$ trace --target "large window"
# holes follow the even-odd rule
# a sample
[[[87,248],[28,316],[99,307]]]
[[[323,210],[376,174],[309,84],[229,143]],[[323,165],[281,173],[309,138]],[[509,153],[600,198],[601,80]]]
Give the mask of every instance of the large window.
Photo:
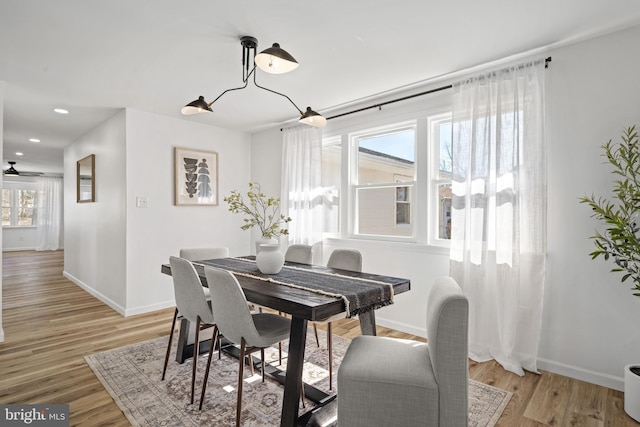
[[[451,113],[438,113],[382,127],[357,130],[327,137],[323,141],[323,181],[329,213],[324,230],[334,236],[412,242],[440,245],[449,245],[451,221],[451,180],[452,176]]]
[[[414,238],[415,232],[412,210],[414,209],[414,193],[416,170],[415,154],[416,150],[416,136],[415,123],[371,132],[366,132],[352,135],[353,146],[356,151],[356,175],[353,179],[352,191],[355,197],[354,204],[354,235],[367,236],[391,236],[405,238]]]
[[[2,191],[2,226],[31,226],[35,225],[35,215],[36,211],[35,206],[37,193],[35,189],[19,188],[4,188]]]

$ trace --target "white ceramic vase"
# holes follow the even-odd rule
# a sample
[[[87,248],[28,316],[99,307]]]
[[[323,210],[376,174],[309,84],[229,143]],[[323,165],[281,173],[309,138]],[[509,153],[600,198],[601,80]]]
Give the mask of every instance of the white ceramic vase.
[[[272,237],[261,236],[256,239],[255,243],[256,251],[256,256],[261,250],[261,245],[266,244],[277,244],[279,243],[277,239],[273,237]]]
[[[630,417],[639,422],[640,422],[640,364],[633,364],[625,366],[624,383],[624,407],[625,411]]]
[[[260,249],[256,256],[256,264],[259,270],[264,274],[278,274],[284,265],[284,255],[280,250],[280,244],[261,244]]]

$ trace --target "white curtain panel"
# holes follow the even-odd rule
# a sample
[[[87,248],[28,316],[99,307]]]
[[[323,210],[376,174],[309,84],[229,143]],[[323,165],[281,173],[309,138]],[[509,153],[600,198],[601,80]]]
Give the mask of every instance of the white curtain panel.
[[[322,241],[324,218],[324,210],[321,167],[322,169],[322,134],[319,128],[304,126],[297,126],[283,130],[283,158],[281,198],[281,211],[293,219],[288,225],[289,233],[288,244],[305,244],[312,245]]]
[[[494,359],[506,369],[519,375],[524,375],[523,369],[535,372],[540,331],[544,282],[546,242],[546,152],[544,134],[544,61],[537,61],[478,76],[453,86],[453,141],[451,275],[461,285],[470,302],[469,341],[470,357],[478,362]]]
[[[62,205],[63,203],[63,193],[62,178],[50,177],[44,177],[40,179],[37,201],[37,243],[36,250],[42,251],[47,250],[56,250],[61,248],[61,242],[63,215]]]

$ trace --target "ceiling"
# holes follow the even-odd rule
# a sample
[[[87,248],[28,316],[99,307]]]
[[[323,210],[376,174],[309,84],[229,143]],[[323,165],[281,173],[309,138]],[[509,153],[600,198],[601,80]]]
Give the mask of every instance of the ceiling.
[[[640,23],[640,2],[636,0],[495,0],[487,3],[475,0],[409,0],[392,2],[380,0],[327,0],[315,3],[291,0],[252,1],[192,0],[120,0],[98,1],[76,0],[0,0],[0,81],[4,81],[4,161],[17,160],[16,169],[61,173],[63,148],[101,122],[126,107],[252,133],[299,116],[287,99],[253,87],[225,94],[213,107],[214,113],[181,117],[180,107],[202,94],[209,102],[227,88],[242,86],[241,48],[239,38],[245,34],[258,38],[258,52],[277,42],[297,59],[301,66],[290,74],[272,75],[258,71],[258,83],[287,95],[303,110],[308,106],[325,115],[338,107],[382,93],[542,47],[562,44]],[[69,115],[54,114],[54,107],[68,109]],[[29,142],[30,137],[40,139],[38,143]]]

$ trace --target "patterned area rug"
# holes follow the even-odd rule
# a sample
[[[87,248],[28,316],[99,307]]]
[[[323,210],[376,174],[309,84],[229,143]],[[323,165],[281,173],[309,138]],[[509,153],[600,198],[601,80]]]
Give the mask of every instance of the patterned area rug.
[[[213,358],[203,410],[198,410],[199,398],[206,361],[206,354],[200,356],[199,361],[195,405],[189,405],[191,370],[191,359],[181,365],[175,361],[175,349],[173,349],[165,381],[160,381],[167,341],[165,337],[85,356],[87,362],[133,426],[226,426],[235,424],[235,410],[238,360],[223,353],[221,360]],[[259,370],[250,378],[250,371],[246,368],[243,395],[242,426],[279,426],[283,391],[283,387],[268,378],[262,384]],[[490,427],[496,423],[511,398],[511,393],[471,380],[469,388],[469,426]],[[325,334],[319,330],[321,348],[317,347],[313,333],[308,334],[305,358],[304,381],[328,393],[328,361]],[[337,384],[336,371],[351,340],[334,335],[334,392]],[[270,364],[278,365],[278,350],[270,348],[266,357]],[[306,408],[301,407],[300,415],[313,408],[313,402],[306,402]],[[288,349],[288,342],[283,342],[283,349]],[[285,357],[282,368],[287,367]]]

